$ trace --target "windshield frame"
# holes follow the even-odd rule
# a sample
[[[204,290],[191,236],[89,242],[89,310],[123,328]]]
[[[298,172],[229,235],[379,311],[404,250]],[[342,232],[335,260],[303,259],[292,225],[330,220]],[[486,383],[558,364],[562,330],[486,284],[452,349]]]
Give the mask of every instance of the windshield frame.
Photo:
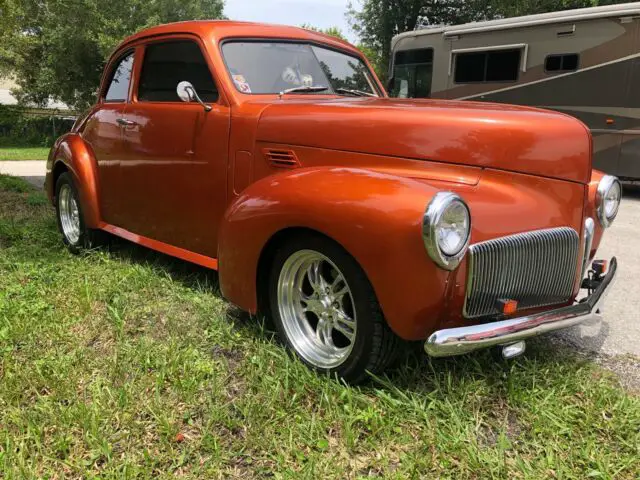
[[[328,44],[311,40],[273,37],[233,37],[222,39],[219,43],[219,49],[220,55],[225,67],[227,77],[236,92],[241,95],[252,96],[280,96],[280,92],[262,93],[246,93],[241,91],[233,80],[230,68],[223,50],[224,45],[228,43],[285,43],[305,45],[322,48],[346,55],[359,61],[365,66],[370,77],[370,82],[376,97],[361,97],[364,98],[382,98],[386,96],[379,83],[379,79],[363,54],[358,55],[357,53]],[[343,97],[347,95],[333,92],[327,93],[322,92],[313,94],[315,96],[338,96]],[[300,94],[305,95],[310,95],[304,92],[290,94],[294,95]],[[334,87],[330,86],[331,90]]]

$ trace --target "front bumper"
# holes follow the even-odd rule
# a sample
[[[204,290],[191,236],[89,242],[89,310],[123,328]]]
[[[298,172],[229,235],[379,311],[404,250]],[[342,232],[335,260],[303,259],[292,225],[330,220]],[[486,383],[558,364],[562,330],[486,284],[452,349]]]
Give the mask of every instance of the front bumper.
[[[617,261],[615,257],[610,260],[609,270],[593,293],[580,303],[565,307],[518,318],[470,326],[441,330],[432,334],[426,342],[424,347],[427,354],[433,357],[446,357],[464,354],[476,350],[499,345],[508,345],[542,334],[570,327],[585,322],[602,319],[601,311],[603,302],[617,274]]]

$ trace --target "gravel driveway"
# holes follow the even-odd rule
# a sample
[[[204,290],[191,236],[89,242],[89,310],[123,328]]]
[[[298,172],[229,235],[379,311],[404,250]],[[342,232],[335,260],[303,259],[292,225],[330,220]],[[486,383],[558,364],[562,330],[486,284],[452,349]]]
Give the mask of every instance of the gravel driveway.
[[[604,305],[604,320],[600,325],[588,326],[578,326],[557,334],[586,350],[612,355],[631,354],[640,357],[640,281],[638,276],[640,272],[640,186],[625,186],[623,199],[618,216],[610,229],[606,231],[597,255],[599,259],[608,259],[614,256],[618,258],[619,273],[615,284]]]

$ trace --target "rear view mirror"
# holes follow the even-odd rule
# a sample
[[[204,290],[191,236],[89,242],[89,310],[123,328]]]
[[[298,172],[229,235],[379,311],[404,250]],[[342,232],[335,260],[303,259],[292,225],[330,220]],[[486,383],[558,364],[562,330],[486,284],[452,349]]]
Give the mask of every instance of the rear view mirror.
[[[195,100],[192,95],[192,92],[195,92],[195,90],[191,83],[187,81],[180,81],[177,86],[177,94],[180,99],[184,102],[190,102]]]
[[[184,102],[191,102],[195,101],[202,105],[207,112],[213,108],[211,106],[206,104],[201,100],[192,84],[187,81],[182,81],[178,83],[176,91],[179,98]]]

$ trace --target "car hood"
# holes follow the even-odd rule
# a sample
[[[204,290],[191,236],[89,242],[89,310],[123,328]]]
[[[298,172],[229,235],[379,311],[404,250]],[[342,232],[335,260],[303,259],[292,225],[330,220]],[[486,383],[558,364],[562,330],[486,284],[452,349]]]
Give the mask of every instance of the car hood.
[[[430,100],[412,100],[381,98],[312,98],[308,96],[285,97],[263,109],[257,131],[257,141],[302,146],[475,166],[523,173],[583,183],[588,183],[591,175],[591,136],[585,126],[573,117],[538,109],[508,105],[473,102]]]

